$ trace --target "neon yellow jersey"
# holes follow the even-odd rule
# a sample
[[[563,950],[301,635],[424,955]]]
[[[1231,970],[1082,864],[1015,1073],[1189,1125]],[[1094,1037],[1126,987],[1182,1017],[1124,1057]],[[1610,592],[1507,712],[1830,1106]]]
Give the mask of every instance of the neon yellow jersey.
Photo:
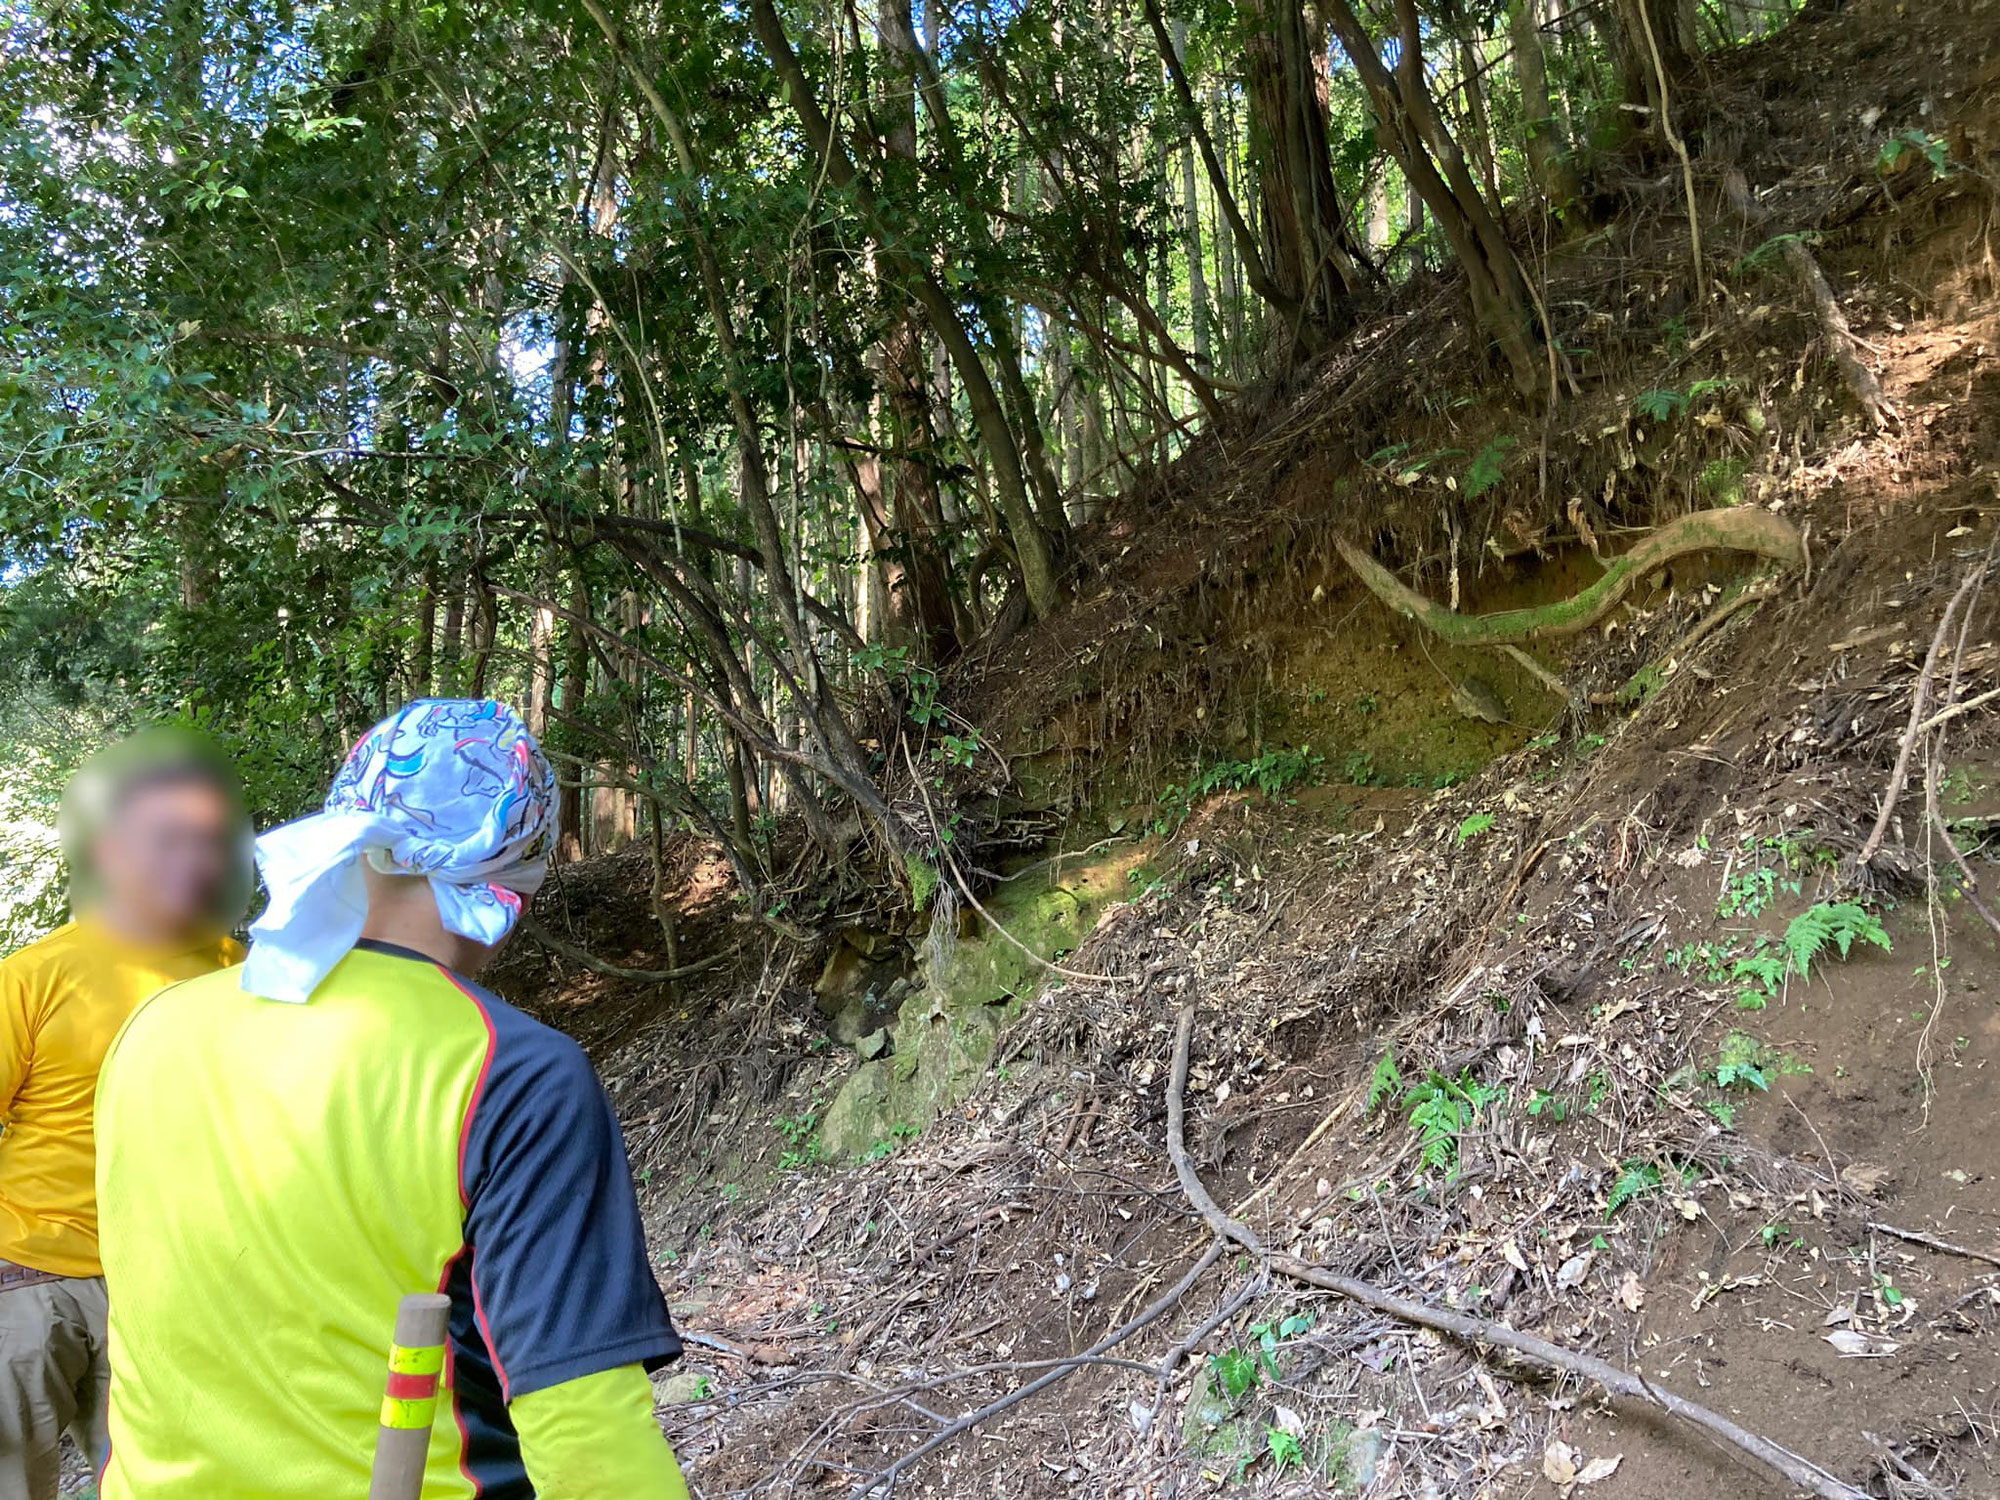
[[[241,961],[243,949],[225,936],[162,952],[124,943],[101,924],[87,919],[66,925],[0,963],[0,1116],[6,1127],[0,1138],[0,1258],[69,1277],[99,1274],[92,1104],[100,1068],[107,1050],[135,1008],[159,988]]]
[[[419,955],[364,943],[300,1006],[260,999],[223,974],[169,988],[140,1009],[112,1049],[98,1094],[103,1259],[111,1293],[111,1460],[102,1485],[103,1500],[318,1500],[365,1495],[397,1304],[409,1292],[443,1290],[453,1299],[450,1346],[423,1489],[424,1500],[528,1500],[536,1495],[509,1403],[627,1366],[660,1364],[680,1349],[647,1259],[627,1163],[608,1099],[574,1043]]]

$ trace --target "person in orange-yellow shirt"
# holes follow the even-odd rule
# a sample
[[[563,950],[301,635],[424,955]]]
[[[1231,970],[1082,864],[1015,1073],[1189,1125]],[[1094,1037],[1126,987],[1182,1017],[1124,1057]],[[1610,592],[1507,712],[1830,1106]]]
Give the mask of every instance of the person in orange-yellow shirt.
[[[250,829],[237,779],[219,753],[196,736],[155,728],[98,754],[78,774],[64,795],[59,827],[70,876],[74,920],[0,964],[0,1353],[0,1500],[55,1500],[61,1436],[67,1431],[95,1468],[106,1460],[107,1302],[99,1255],[95,1177],[94,1096],[106,1051],[132,1012],[157,989],[240,962],[242,950],[226,933],[248,897]]]

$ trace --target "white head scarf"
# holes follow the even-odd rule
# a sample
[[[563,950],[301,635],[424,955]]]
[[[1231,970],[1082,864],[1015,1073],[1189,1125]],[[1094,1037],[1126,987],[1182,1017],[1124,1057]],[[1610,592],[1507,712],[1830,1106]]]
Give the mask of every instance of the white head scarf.
[[[240,979],[243,990],[275,1000],[303,1003],[359,939],[368,906],[361,858],[380,872],[428,877],[446,929],[486,945],[504,939],[545,877],[556,824],[555,776],[536,742],[514,711],[492,700],[420,700],[373,728],[355,747],[334,782],[323,811],[274,829],[257,840],[256,858],[271,900],[251,929],[252,945]]]

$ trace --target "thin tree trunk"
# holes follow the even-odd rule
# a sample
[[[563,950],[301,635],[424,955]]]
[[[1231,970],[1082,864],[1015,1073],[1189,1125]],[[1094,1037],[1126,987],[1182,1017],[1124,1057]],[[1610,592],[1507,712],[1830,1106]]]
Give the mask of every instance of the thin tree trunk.
[[[588,637],[583,626],[571,622],[565,633],[561,684],[556,708],[569,717],[581,715],[587,695],[590,660]],[[556,856],[559,861],[574,861],[584,854],[584,804],[580,779],[583,773],[580,767],[577,779],[567,778],[559,785],[557,818],[558,836]],[[578,620],[592,620],[592,595],[585,569],[579,557],[572,568],[569,613]]]
[[[465,615],[465,579],[456,575],[448,583],[441,645],[440,694],[447,697],[457,696],[460,691],[460,667],[462,658]]]
[[[1471,23],[1461,21],[1467,29],[1458,34],[1457,45],[1467,110],[1467,132],[1470,136],[1473,155],[1479,166],[1484,188],[1497,205],[1501,198],[1495,145],[1482,75],[1481,49],[1475,46],[1469,29]]]
[[[1388,250],[1393,240],[1387,170],[1378,170],[1370,179],[1367,191],[1367,230],[1369,247],[1378,257]]]
[[[1212,367],[1211,316],[1203,250],[1200,207],[1196,168],[1197,147],[1191,140],[1180,154],[1180,178],[1183,235],[1188,265],[1191,332],[1196,357],[1204,368]],[[1176,61],[1185,69],[1186,23],[1177,18],[1173,23],[1172,40]]]
[[[1534,307],[1520,263],[1449,134],[1426,85],[1421,47],[1421,24],[1413,0],[1396,0],[1399,28],[1396,69],[1392,75],[1349,0],[1323,0],[1323,11],[1354,64],[1385,135],[1383,143],[1434,216],[1464,270],[1475,314],[1501,353],[1520,392],[1533,399],[1546,387],[1545,370],[1538,356]]]
[[[412,673],[412,697],[435,696],[434,657],[437,620],[437,571],[435,563],[426,563],[422,572],[415,632],[416,636]]]
[[[1544,0],[1510,0],[1508,11],[1509,32],[1522,103],[1525,156],[1537,186],[1552,211],[1561,214],[1577,197],[1581,186],[1570,163],[1564,133],[1551,102],[1542,29]]]

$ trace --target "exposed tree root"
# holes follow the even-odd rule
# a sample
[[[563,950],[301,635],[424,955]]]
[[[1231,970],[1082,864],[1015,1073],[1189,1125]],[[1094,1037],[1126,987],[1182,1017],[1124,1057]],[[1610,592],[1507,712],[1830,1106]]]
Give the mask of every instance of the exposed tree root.
[[[1204,1186],[1185,1146],[1185,1094],[1195,1007],[1183,1008],[1177,1026],[1172,1070],[1167,1088],[1167,1151],[1184,1193],[1221,1241],[1234,1243],[1261,1260],[1270,1271],[1342,1296],[1412,1325],[1430,1328],[1465,1342],[1500,1347],[1542,1366],[1591,1380],[1616,1396],[1647,1403],[1700,1428],[1773,1469],[1791,1483],[1825,1500],[1865,1500],[1865,1494],[1795,1453],[1744,1428],[1716,1412],[1685,1399],[1633,1372],[1567,1349],[1498,1322],[1466,1316],[1391,1294],[1356,1278],[1342,1275],[1266,1246],[1250,1227],[1224,1213]]]
[[[558,956],[576,963],[590,972],[608,977],[647,983],[673,983],[724,967],[735,959],[736,952],[727,951],[692,964],[664,970],[638,969],[612,964],[595,956],[583,948],[558,937],[539,921],[529,916],[523,916],[517,926],[521,934]]]
[[[1618,689],[1605,693],[1593,693],[1589,701],[1595,706],[1610,706],[1632,702],[1633,689],[1646,672],[1657,670],[1678,659],[1684,659],[1692,649],[1744,608],[1757,608],[1779,591],[1779,579],[1767,578],[1745,588],[1719,604],[1668,650],[1650,662]]]
[[[1412,590],[1358,544],[1337,535],[1335,545],[1356,576],[1391,609],[1452,644],[1471,646],[1501,646],[1577,634],[1603,618],[1642,577],[1680,556],[1708,550],[1745,551],[1790,565],[1804,562],[1804,549],[1797,529],[1772,512],[1748,507],[1704,510],[1680,517],[1654,530],[1632,550],[1612,560],[1602,578],[1575,596],[1546,605],[1475,616],[1459,614]]]
[[[1786,235],[1781,242],[1785,260],[1813,306],[1815,315],[1827,339],[1830,353],[1849,388],[1877,430],[1891,430],[1900,424],[1900,415],[1881,387],[1879,380],[1858,353],[1858,341],[1815,258],[1799,235]],[[1741,171],[1731,168],[1723,176],[1724,193],[1731,206],[1751,227],[1761,233],[1768,224],[1768,216],[1756,202]]]
[[[1984,580],[1985,563],[1969,570],[1949,602],[1937,628],[1913,692],[1911,712],[1891,777],[1882,799],[1875,824],[1855,860],[1857,869],[1865,869],[1881,846],[1910,771],[1913,753],[1930,703],[1930,691],[1940,657],[1954,619],[1962,605]]]

